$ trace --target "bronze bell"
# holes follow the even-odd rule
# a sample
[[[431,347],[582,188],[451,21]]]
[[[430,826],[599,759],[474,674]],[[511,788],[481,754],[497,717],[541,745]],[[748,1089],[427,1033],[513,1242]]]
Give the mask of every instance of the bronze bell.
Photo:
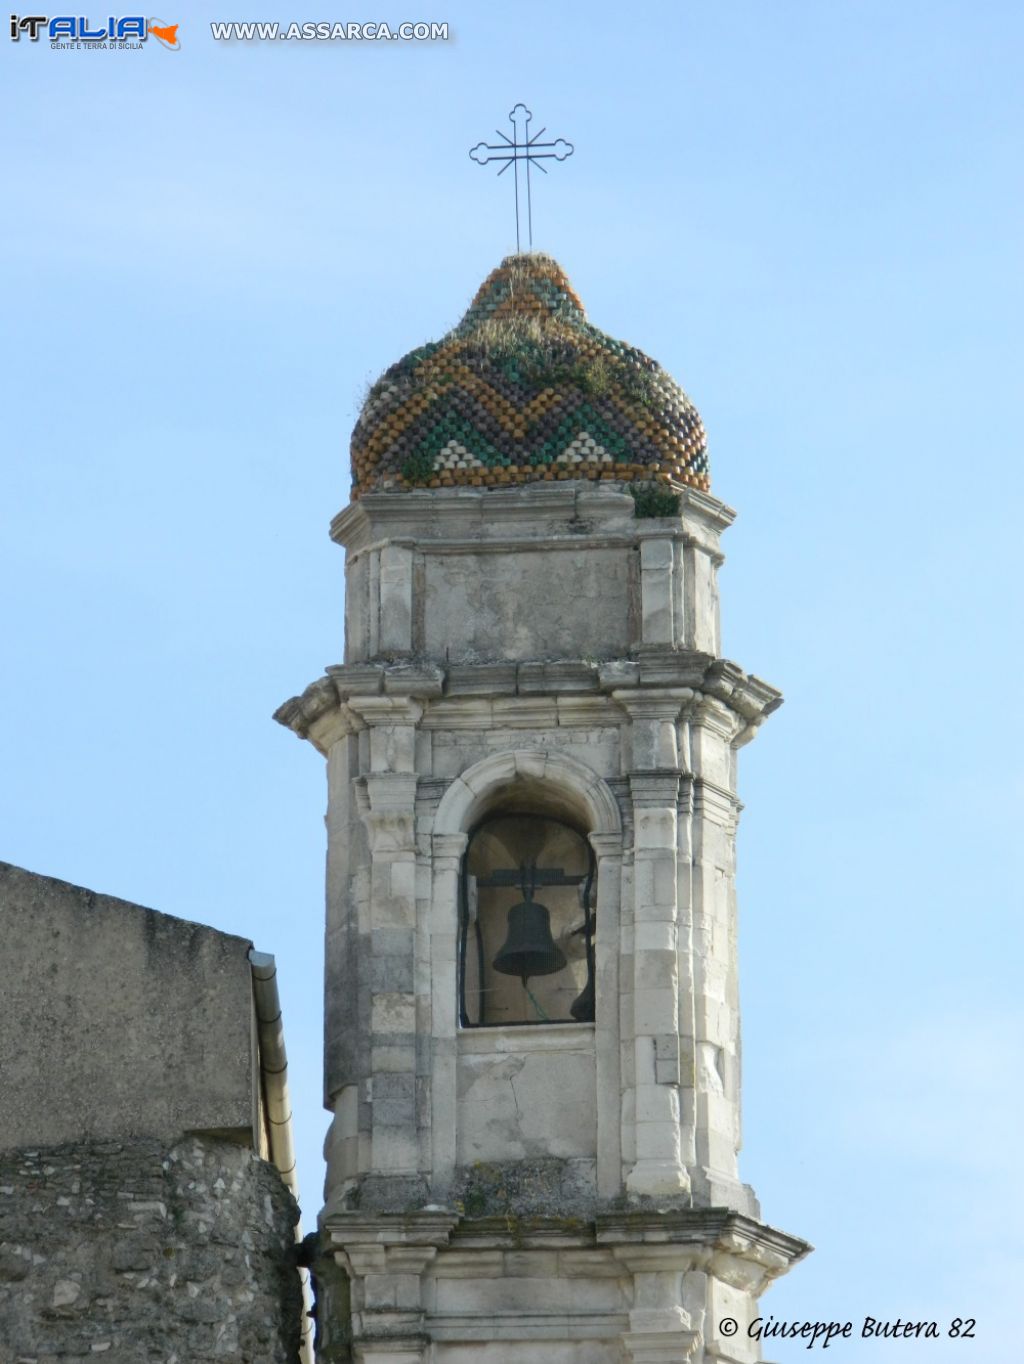
[[[506,940],[493,960],[493,969],[500,973],[519,977],[525,988],[528,977],[557,973],[567,965],[565,955],[553,940],[550,927],[550,914],[546,907],[527,898],[508,910],[508,927]]]

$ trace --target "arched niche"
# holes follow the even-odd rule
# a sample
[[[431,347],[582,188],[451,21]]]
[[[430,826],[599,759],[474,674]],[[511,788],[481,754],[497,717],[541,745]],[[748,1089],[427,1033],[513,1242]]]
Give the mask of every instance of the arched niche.
[[[437,807],[432,826],[433,888],[430,927],[434,1043],[432,1161],[439,1186],[452,1179],[457,1168],[483,1162],[528,1158],[540,1140],[549,1156],[577,1160],[579,1177],[611,1190],[620,1178],[618,1019],[619,912],[622,830],[619,806],[608,784],[584,762],[543,748],[497,752],[471,766],[450,782]],[[591,893],[596,928],[592,977],[595,985],[594,1021],[532,1026],[460,1026],[458,960],[460,875],[472,833],[484,820],[504,814],[525,812],[563,822],[584,837],[593,851],[595,878]]]
[[[604,836],[621,834],[621,820],[618,805],[609,787],[594,771],[578,760],[550,750],[508,750],[486,757],[452,780],[438,807],[433,830],[435,835],[468,835],[471,829],[488,815],[517,806],[560,819],[587,834],[593,841]]]

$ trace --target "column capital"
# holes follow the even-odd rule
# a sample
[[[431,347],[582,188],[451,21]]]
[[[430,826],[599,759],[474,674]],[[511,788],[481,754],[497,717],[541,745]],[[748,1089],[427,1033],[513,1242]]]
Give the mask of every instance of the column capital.
[[[631,744],[631,767],[638,769],[654,767],[674,768],[679,766],[678,723],[683,707],[691,704],[696,694],[692,688],[616,689],[611,695],[629,717]]]
[[[451,859],[457,862],[461,859],[468,843],[468,834],[463,833],[433,833],[432,838],[432,851],[435,864],[442,859]]]
[[[636,687],[632,688],[619,688],[612,691],[612,697],[629,715],[631,719],[677,719],[683,707],[701,694],[691,687],[666,687],[652,688]]]
[[[369,834],[373,854],[415,850],[415,800],[418,777],[404,773],[383,772],[370,775],[365,778],[366,805],[358,810]]]
[[[623,839],[621,833],[591,833],[587,836],[596,856],[600,860],[621,857],[623,849]]]
[[[422,717],[423,705],[412,697],[398,696],[365,695],[348,697],[348,707],[368,725],[417,725]]]
[[[418,780],[417,775],[401,772],[377,772],[366,775],[365,780],[370,809],[375,812],[390,810],[412,811],[414,809]]]
[[[681,774],[677,769],[656,768],[631,772],[629,778],[631,796],[635,807],[670,807],[675,810],[677,804]]]

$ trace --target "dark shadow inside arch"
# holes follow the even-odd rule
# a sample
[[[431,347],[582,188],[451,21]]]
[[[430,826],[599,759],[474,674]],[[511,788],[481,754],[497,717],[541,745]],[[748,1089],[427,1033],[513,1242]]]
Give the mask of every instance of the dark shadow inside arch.
[[[594,970],[594,913],[596,873],[594,854],[584,833],[559,812],[546,813],[543,801],[531,801],[531,808],[498,809],[478,821],[470,832],[460,878],[459,987],[460,1025],[466,1028],[594,1022],[595,1009]]]

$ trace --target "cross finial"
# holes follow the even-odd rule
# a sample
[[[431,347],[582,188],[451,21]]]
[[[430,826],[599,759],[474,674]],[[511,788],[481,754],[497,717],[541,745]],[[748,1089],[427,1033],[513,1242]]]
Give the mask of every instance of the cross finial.
[[[521,224],[525,221],[528,249],[532,250],[532,211],[530,178],[531,164],[547,174],[543,161],[549,159],[563,161],[573,154],[574,145],[562,139],[546,142],[539,141],[546,129],[542,129],[531,137],[528,130],[532,115],[523,103],[518,103],[508,116],[514,127],[514,136],[512,140],[499,130],[495,130],[501,142],[496,145],[480,142],[470,150],[469,156],[479,164],[484,165],[490,162],[502,162],[499,177],[512,165],[515,179],[517,252],[521,250]],[[519,170],[519,162],[525,162],[525,173],[521,176]]]

